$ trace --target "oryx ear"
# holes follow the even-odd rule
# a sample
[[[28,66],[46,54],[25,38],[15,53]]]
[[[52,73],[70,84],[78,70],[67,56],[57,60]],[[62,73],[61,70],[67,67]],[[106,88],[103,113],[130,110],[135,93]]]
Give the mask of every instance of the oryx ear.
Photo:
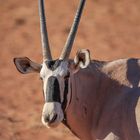
[[[23,74],[25,74],[35,72],[40,72],[41,66],[41,65],[31,61],[29,58],[25,57],[20,57],[22,58],[14,58],[14,62],[16,66],[17,70]]]
[[[91,60],[90,57],[90,51],[86,49],[81,49],[83,50],[78,51],[74,60],[75,66],[78,67],[78,66],[83,69],[88,67],[88,65],[89,65]]]

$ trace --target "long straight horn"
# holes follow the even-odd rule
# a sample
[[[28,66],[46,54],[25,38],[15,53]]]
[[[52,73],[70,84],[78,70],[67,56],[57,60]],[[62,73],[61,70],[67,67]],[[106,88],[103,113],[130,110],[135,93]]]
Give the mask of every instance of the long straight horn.
[[[80,0],[80,2],[75,16],[74,21],[69,34],[67,40],[63,49],[61,55],[59,59],[64,60],[64,59],[68,59],[72,48],[73,44],[76,34],[80,20],[82,13],[85,3],[86,0]]]
[[[41,36],[42,48],[43,56],[43,60],[52,60],[52,58],[50,50],[48,37],[46,23],[45,13],[44,6],[44,0],[39,0],[39,8],[40,22]]]

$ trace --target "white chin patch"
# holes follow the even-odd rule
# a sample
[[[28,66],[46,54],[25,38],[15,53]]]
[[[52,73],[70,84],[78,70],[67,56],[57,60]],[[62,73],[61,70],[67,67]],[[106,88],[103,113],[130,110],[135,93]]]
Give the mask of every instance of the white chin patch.
[[[61,106],[61,104],[57,102],[48,102],[46,103],[45,103],[43,108],[42,115],[42,121],[43,125],[47,126],[48,128],[52,127],[56,127],[57,126],[61,123],[64,118],[64,116]],[[44,121],[46,120],[46,116],[49,116],[50,117],[54,115],[54,114],[57,115],[57,118],[51,123]]]

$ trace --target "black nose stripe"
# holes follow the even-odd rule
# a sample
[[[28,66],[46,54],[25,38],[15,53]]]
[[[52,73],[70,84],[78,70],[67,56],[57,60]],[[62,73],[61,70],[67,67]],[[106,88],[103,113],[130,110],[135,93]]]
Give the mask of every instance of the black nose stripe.
[[[47,93],[46,98],[46,102],[61,102],[60,95],[60,90],[59,83],[56,77],[52,76],[48,78],[47,87],[46,95]]]

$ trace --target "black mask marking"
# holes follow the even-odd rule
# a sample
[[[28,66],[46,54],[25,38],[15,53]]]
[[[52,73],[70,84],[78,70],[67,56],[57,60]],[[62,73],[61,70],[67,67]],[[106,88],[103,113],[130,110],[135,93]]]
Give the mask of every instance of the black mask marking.
[[[56,77],[52,76],[48,78],[47,89],[46,102],[57,102],[61,103],[60,94],[60,90],[59,83]]]
[[[52,61],[46,61],[45,63],[47,66],[47,68],[53,71],[61,64],[62,60],[56,60]]]

